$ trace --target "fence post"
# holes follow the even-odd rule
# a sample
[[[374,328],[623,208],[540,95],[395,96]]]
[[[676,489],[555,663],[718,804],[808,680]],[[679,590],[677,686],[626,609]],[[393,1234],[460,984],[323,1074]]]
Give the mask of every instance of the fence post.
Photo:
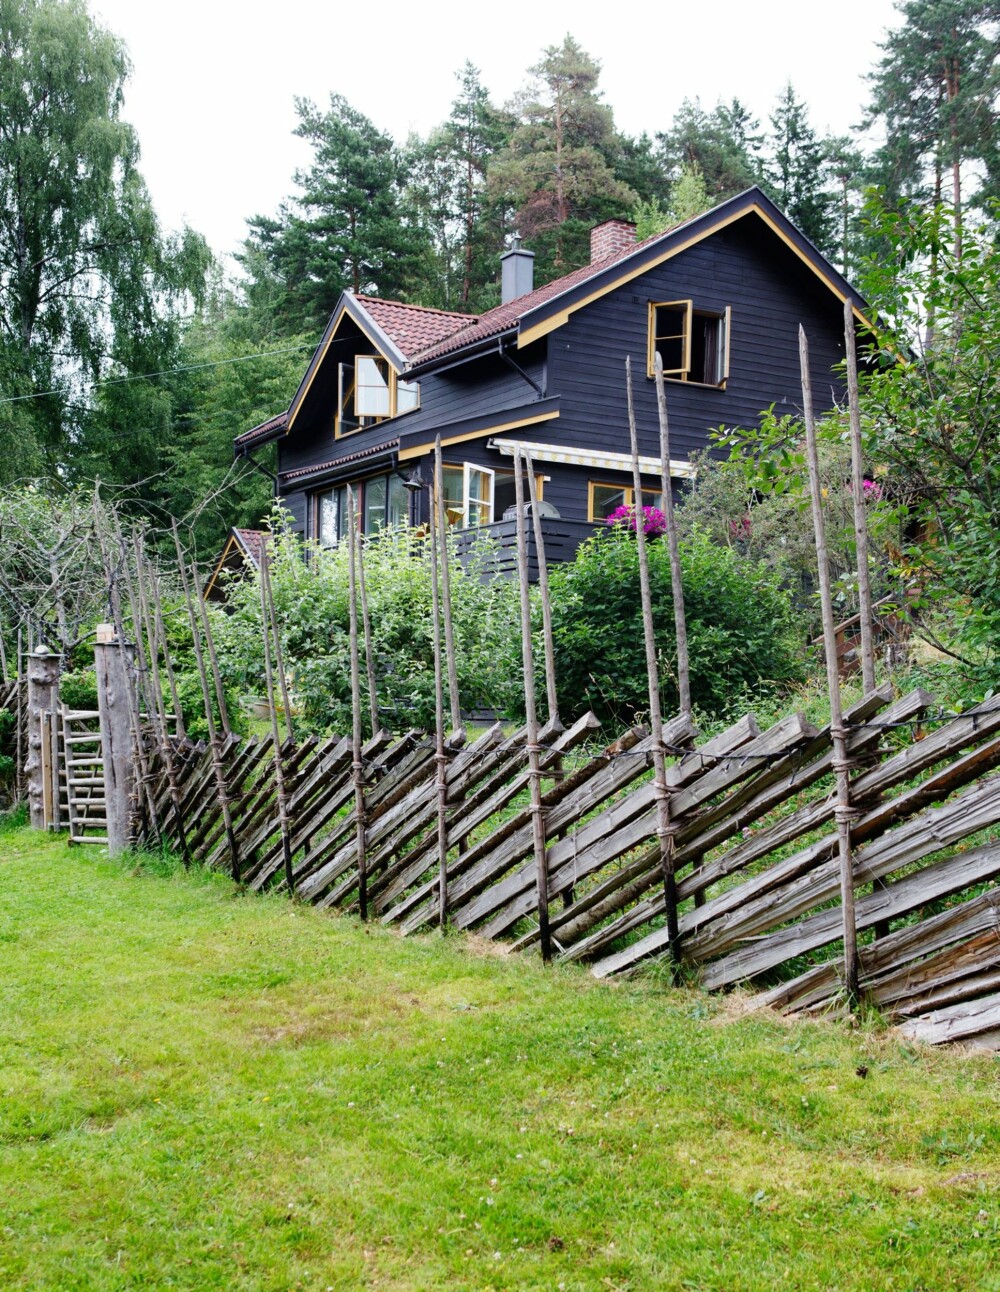
[[[28,687],[27,710],[27,757],[24,768],[27,786],[31,826],[36,829],[45,829],[45,765],[47,760],[43,756],[42,712],[59,707],[58,682],[61,657],[41,643],[37,648],[29,654],[27,664]]]
[[[134,785],[133,746],[127,688],[129,684],[126,650],[111,624],[97,625],[97,640],[95,646],[95,665],[102,751],[108,845],[109,855],[117,855],[130,846],[129,826]]]

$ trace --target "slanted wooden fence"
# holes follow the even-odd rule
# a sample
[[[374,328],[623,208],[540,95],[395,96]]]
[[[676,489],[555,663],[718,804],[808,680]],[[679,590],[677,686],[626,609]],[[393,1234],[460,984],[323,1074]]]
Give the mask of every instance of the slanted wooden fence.
[[[1000,1019],[1000,725],[1000,699],[943,720],[932,697],[919,689],[896,699],[885,685],[845,712],[855,818],[852,827],[862,992],[928,1039],[969,1037],[995,1043]],[[667,769],[684,976],[709,988],[772,984],[759,1001],[796,1012],[844,1008],[838,878],[831,733],[794,714],[762,733],[749,714],[718,737],[701,743],[688,719],[666,723],[664,740],[675,753]],[[597,754],[590,751],[598,724],[589,716],[541,743],[550,927],[558,959],[588,961],[599,978],[628,972],[666,953],[668,939],[649,733],[637,727]],[[414,732],[395,739],[382,735],[363,747],[362,857],[350,738],[282,744],[295,898],[357,913],[363,866],[370,915],[409,934],[438,925],[439,857],[434,743]],[[469,742],[447,744],[447,915],[449,923],[527,953],[538,946],[537,896],[524,731],[507,736],[495,725]],[[222,756],[243,881],[252,888],[286,890],[272,738],[227,741]],[[179,777],[190,855],[209,866],[231,866],[211,749],[195,745],[184,750]],[[179,847],[165,775],[156,793],[163,836]]]
[[[39,742],[64,754],[65,817],[77,839],[86,837],[81,806],[106,813],[109,841],[175,848],[185,861],[223,869],[252,890],[281,890],[296,900],[376,919],[407,934],[454,927],[503,944],[512,952],[587,963],[600,979],[628,973],[660,960],[672,979],[714,990],[748,986],[756,1003],[796,1013],[851,1009],[868,997],[915,1036],[934,1042],[956,1039],[1000,1047],[1000,697],[964,714],[948,714],[922,689],[901,695],[875,682],[871,598],[863,594],[860,625],[863,698],[843,711],[808,387],[804,384],[831,718],[821,729],[796,712],[763,731],[752,714],[702,740],[690,716],[682,590],[670,502],[669,437],[662,373],[658,382],[663,496],[672,565],[681,714],[662,716],[645,539],[637,533],[651,721],[604,745],[591,713],[565,728],[559,716],[550,617],[542,613],[547,717],[535,713],[525,478],[532,493],[533,464],[515,453],[517,567],[520,585],[527,722],[514,733],[497,724],[469,735],[460,723],[438,452],[438,506],[430,508],[436,713],[434,734],[380,732],[361,544],[349,526],[353,732],[341,737],[296,739],[265,544],[259,582],[270,733],[244,741],[231,732],[208,613],[176,531],[178,565],[199,674],[207,737],[195,742],[184,732],[156,577],[135,537],[105,552],[112,621],[99,635],[101,774],[92,715],[66,715]],[[857,549],[865,551],[857,409],[852,403]],[[532,547],[545,611],[545,537],[537,524]],[[636,428],[628,400],[636,495],[641,497]],[[847,313],[848,361],[852,363],[853,321]],[[362,740],[363,718],[376,734]]]

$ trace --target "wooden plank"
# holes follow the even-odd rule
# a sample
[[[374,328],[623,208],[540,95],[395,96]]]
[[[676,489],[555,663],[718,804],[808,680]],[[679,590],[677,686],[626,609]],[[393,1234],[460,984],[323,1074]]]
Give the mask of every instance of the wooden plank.
[[[1000,992],[980,1000],[949,1007],[908,1021],[900,1026],[898,1030],[905,1037],[928,1044],[939,1044],[951,1042],[975,1042],[979,1037],[984,1043],[986,1048],[997,1049],[997,1042],[990,1034],[1000,1030]]]

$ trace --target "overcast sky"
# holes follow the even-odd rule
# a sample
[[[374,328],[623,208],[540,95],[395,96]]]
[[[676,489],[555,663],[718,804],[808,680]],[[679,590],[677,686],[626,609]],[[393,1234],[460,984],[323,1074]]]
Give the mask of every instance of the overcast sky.
[[[635,3],[590,3],[542,0],[530,5],[455,3],[347,3],[175,0],[163,7],[134,0],[90,0],[94,15],[127,44],[135,70],[126,93],[125,117],[137,128],[143,155],[142,167],[165,228],[177,228],[185,221],[205,235],[216,251],[232,252],[244,236],[247,216],[272,213],[293,188],[292,172],[309,159],[306,147],[291,134],[296,122],[293,99],[301,95],[322,104],[335,91],[401,141],[413,130],[423,135],[447,116],[456,90],[455,72],[469,57],[496,101],[503,102],[522,86],[544,47],[560,43],[567,32],[603,64],[602,88],[620,129],[632,134],[665,129],[684,97],[699,97],[706,106],[737,96],[765,121],[779,89],[789,78],[810,107],[812,124],[820,133],[844,134],[858,122],[867,93],[863,78],[878,58],[877,44],[898,20],[892,0],[843,0],[831,7],[794,0]]]

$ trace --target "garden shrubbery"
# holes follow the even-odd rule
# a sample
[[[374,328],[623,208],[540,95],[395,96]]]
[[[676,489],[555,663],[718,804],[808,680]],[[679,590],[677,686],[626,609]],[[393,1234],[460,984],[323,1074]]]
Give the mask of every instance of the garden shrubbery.
[[[711,540],[703,531],[694,530],[681,543],[693,705],[708,714],[722,716],[741,704],[748,693],[771,692],[803,677],[802,637],[794,627],[790,597],[780,586],[778,574]],[[550,574],[560,707],[564,718],[591,709],[604,721],[616,724],[630,722],[649,709],[639,582],[638,551],[633,532],[616,525],[584,542],[574,562],[554,567]],[[648,543],[654,617],[664,712],[675,712],[678,706],[675,638],[668,549],[665,541]]]

